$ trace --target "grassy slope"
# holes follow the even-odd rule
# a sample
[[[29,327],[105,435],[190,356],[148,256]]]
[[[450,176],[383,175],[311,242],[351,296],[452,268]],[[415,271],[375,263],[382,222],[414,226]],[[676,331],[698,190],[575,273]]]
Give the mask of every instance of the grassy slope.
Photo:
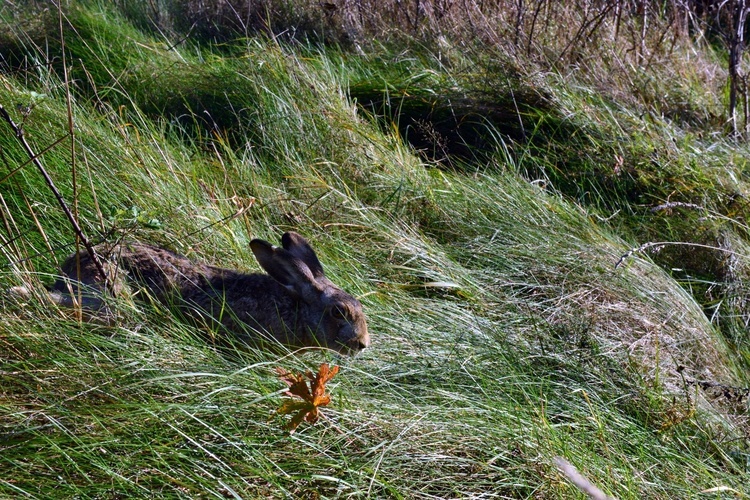
[[[528,182],[520,173],[552,176],[568,156],[555,145],[511,151],[453,171],[432,168],[415,155],[392,129],[385,129],[347,100],[347,87],[413,73],[422,89],[441,86],[460,88],[476,77],[506,81],[504,75],[466,75],[425,54],[391,56],[386,50],[367,56],[284,48],[262,39],[250,39],[234,57],[188,47],[178,51],[131,28],[114,14],[91,10],[76,14],[77,35],[68,33],[77,90],[74,107],[79,208],[87,234],[114,231],[166,243],[191,256],[229,266],[258,269],[245,246],[251,237],[277,238],[283,230],[295,228],[311,238],[333,280],[361,297],[370,317],[374,347],[355,359],[333,359],[343,367],[331,387],[334,399],[323,420],[288,436],[278,415],[282,385],[273,375],[273,366],[302,369],[332,358],[325,352],[288,356],[247,349],[224,355],[202,342],[198,333],[159,308],[119,301],[121,321],[113,327],[77,323],[36,300],[3,299],[0,387],[0,490],[5,496],[118,497],[159,495],[193,497],[313,496],[362,496],[412,498],[481,496],[567,498],[576,494],[553,465],[553,456],[563,455],[595,482],[619,498],[682,498],[716,486],[744,489],[747,459],[740,416],[692,391],[686,397],[676,367],[683,366],[690,377],[739,384],[743,368],[694,299],[658,267],[635,255],[617,270],[614,265],[630,246],[616,234],[632,237],[640,212],[604,222],[599,210]],[[3,285],[48,282],[73,235],[35,169],[29,164],[1,184],[5,232]],[[539,83],[554,97],[556,113],[569,117],[575,127],[569,148],[581,150],[575,135],[603,158],[613,150],[601,139],[621,125],[627,138],[617,146],[637,161],[649,140],[677,134],[663,121],[629,128],[634,113],[585,96],[585,92],[553,81]],[[35,74],[0,75],[0,102],[9,109],[32,100],[30,91],[46,94],[25,121],[25,132],[39,151],[66,131],[65,95],[56,76],[38,68]],[[705,144],[690,138],[673,149],[675,170],[695,160],[693,188],[711,194],[726,174],[711,167],[737,152],[722,144],[712,158],[690,153]],[[62,143],[42,158],[68,199],[72,199],[70,150]],[[2,123],[3,168],[9,171],[24,160],[17,142]],[[187,102],[198,117],[219,125],[221,134],[207,132],[206,123],[186,121]],[[401,75],[379,73],[382,66],[398,67]],[[625,195],[603,201],[628,206]]]

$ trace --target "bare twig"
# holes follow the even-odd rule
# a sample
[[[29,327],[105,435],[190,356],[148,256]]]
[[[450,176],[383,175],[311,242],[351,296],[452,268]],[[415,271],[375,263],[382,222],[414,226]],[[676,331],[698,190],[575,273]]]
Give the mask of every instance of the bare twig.
[[[560,457],[556,457],[554,460],[556,465],[565,476],[577,487],[590,498],[593,500],[614,500],[614,498],[606,494],[601,490],[590,482],[589,480],[579,473],[577,469],[571,464]]]
[[[39,159],[30,146],[25,137],[23,129],[15,123],[5,108],[0,103],[0,115],[10,126],[31,160],[38,169],[44,178],[48,186],[53,193],[62,209],[69,221],[76,235],[80,240],[86,249],[92,261],[103,279],[106,280],[107,276],[100,260],[95,253],[93,246],[80,227],[75,217],[67,205],[63,197]]]
[[[741,401],[747,399],[750,395],[750,388],[748,387],[731,386],[716,382],[694,379],[683,374],[685,366],[679,366],[677,370],[686,386],[696,386],[701,388],[702,390],[707,391],[710,389],[714,389],[726,399],[730,401]]]
[[[621,256],[617,263],[615,265],[615,270],[626,260],[633,255],[641,253],[651,248],[659,249],[666,246],[688,246],[697,248],[701,248],[718,251],[726,254],[738,256],[744,256],[743,254],[719,247],[691,242],[647,242],[636,248],[632,248],[628,252]]]
[[[11,170],[0,180],[0,184],[2,184],[16,173],[24,168],[28,164],[32,162],[35,158],[43,156],[45,153],[53,148],[58,144],[67,139],[68,134],[65,135],[56,140],[35,156],[31,158],[25,162],[17,166]]]
[[[674,208],[689,208],[699,210],[705,210],[705,208],[699,205],[691,203],[681,202],[667,202],[657,206],[650,209],[651,212],[657,212]]]
[[[64,85],[66,93],[66,99],[68,123],[68,135],[70,139],[71,181],[72,186],[73,210],[73,219],[78,220],[78,203],[77,180],[76,158],[75,149],[75,132],[72,108],[72,104],[66,55],[65,36],[63,21],[62,5],[59,1],[57,5],[61,45],[61,52],[63,68]],[[81,264],[78,243],[84,239],[77,236],[76,241],[76,276],[81,276]],[[81,287],[77,287],[78,296],[77,299],[78,304],[82,304]],[[92,260],[98,265],[94,253],[90,252]],[[102,276],[106,283],[106,274],[100,269]],[[81,321],[80,308],[76,311]]]

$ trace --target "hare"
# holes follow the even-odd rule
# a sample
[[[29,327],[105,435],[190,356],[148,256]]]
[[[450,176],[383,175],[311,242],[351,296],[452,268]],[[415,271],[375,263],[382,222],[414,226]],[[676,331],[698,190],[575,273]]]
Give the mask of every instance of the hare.
[[[112,293],[117,294],[126,286],[123,279],[147,291],[162,303],[175,306],[193,321],[204,322],[230,332],[246,343],[256,343],[264,338],[292,347],[325,347],[347,354],[355,353],[369,346],[370,342],[365,316],[360,302],[327,279],[315,253],[305,238],[294,232],[287,232],[281,237],[282,248],[259,239],[252,240],[250,246],[259,264],[269,274],[249,274],[195,262],[163,248],[140,243],[103,244],[95,247],[109,276],[105,282],[87,252],[71,255],[62,266],[63,277],[56,282],[51,293],[53,300],[62,306],[75,305],[77,284],[82,286],[81,306],[88,311],[107,312],[104,305],[105,283],[112,283]]]

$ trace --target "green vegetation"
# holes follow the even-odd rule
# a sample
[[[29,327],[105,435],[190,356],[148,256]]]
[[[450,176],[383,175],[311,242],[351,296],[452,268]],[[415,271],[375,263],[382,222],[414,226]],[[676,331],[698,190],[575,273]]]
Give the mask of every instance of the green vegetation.
[[[18,124],[93,242],[126,238],[157,242],[199,260],[239,269],[258,270],[247,245],[254,236],[276,242],[283,231],[296,229],[311,241],[332,280],[363,301],[374,345],[353,359],[324,352],[278,353],[240,345],[218,349],[206,342],[206,335],[157,305],[112,298],[118,321],[112,325],[82,322],[44,300],[60,262],[74,250],[75,235],[49,188],[6,122],[0,123],[0,363],[0,496],[12,498],[584,498],[553,463],[562,456],[599,487],[617,498],[745,498],[750,460],[747,415],[750,248],[747,145],[724,131],[725,52],[652,5],[646,14],[604,9],[600,15],[546,1],[547,9],[514,17],[511,2],[495,2],[486,19],[434,1],[424,17],[393,1],[366,12],[287,1],[267,11],[205,13],[202,2],[70,2],[61,15],[45,2],[0,6],[0,103]],[[328,386],[333,399],[318,422],[287,434],[279,408],[285,388],[273,369],[314,370],[324,361],[342,366]],[[8,292],[21,284],[33,292],[30,298]]]

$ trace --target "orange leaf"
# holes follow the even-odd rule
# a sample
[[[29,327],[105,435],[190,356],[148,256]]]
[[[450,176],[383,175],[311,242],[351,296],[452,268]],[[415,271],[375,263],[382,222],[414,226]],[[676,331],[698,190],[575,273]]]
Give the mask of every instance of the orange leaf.
[[[276,372],[281,380],[289,386],[289,390],[284,393],[288,397],[301,399],[293,399],[284,402],[277,412],[283,414],[295,414],[287,425],[292,433],[303,420],[314,424],[319,418],[319,407],[328,405],[332,399],[326,392],[325,384],[331,380],[339,371],[338,365],[330,368],[327,363],[322,363],[319,368],[318,373],[314,374],[308,370],[305,375],[298,373],[292,373],[280,367],[276,367]],[[309,379],[309,386],[305,378]]]

